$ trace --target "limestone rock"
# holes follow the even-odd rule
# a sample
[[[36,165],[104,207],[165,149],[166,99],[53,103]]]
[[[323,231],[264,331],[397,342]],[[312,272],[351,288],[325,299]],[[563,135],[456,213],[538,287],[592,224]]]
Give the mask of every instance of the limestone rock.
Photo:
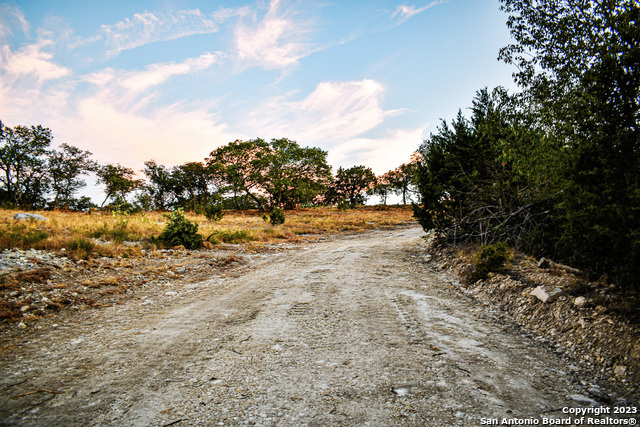
[[[43,216],[38,214],[26,213],[18,213],[14,215],[14,219],[17,220],[32,220],[45,221],[49,221],[49,219]]]
[[[557,297],[563,293],[562,289],[557,287],[550,291],[547,291],[544,286],[538,286],[529,294],[536,297],[541,301],[546,303],[550,303],[554,301]]]
[[[588,302],[588,301],[585,297],[581,296],[576,298],[575,297],[573,304],[578,308],[582,308],[586,306]]]
[[[547,269],[551,268],[552,264],[552,262],[548,259],[544,257],[541,257],[538,263],[538,267],[540,268]]]
[[[622,365],[617,365],[614,369],[614,374],[619,377],[623,377],[626,375],[627,367],[628,366]]]

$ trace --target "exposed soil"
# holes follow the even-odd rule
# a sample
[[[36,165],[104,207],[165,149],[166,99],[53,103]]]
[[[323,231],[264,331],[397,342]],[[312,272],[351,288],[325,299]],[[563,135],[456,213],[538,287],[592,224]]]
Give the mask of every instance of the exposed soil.
[[[94,278],[77,275],[84,292],[91,292],[100,309],[87,309],[91,304],[71,301],[76,310],[62,309],[49,317],[46,306],[30,320],[5,324],[0,362],[0,423],[7,425],[319,425],[470,425],[480,425],[481,418],[563,418],[562,408],[603,404],[589,393],[593,378],[578,365],[562,357],[546,345],[523,335],[515,325],[500,318],[471,298],[460,294],[458,277],[425,257],[427,245],[418,226],[338,237],[294,248],[285,245],[264,253],[236,253],[232,246],[225,251],[175,254],[123,271],[112,265],[120,279],[109,284],[104,262],[95,268]],[[602,390],[612,405],[630,404],[617,398],[615,390]]]
[[[440,270],[448,270],[460,277],[457,288],[461,294],[472,298],[490,308],[498,318],[517,324],[524,333],[550,346],[576,363],[586,372],[590,373],[593,381],[603,385],[632,402],[640,402],[640,308],[638,295],[601,282],[591,282],[579,271],[566,266],[540,267],[537,261],[520,253],[509,264],[502,274],[492,274],[485,280],[469,280],[473,267],[464,257],[454,255],[454,250],[431,247],[429,252],[430,262]],[[591,395],[607,402],[612,398],[593,385],[590,389]],[[546,301],[535,296],[537,288],[555,294]]]

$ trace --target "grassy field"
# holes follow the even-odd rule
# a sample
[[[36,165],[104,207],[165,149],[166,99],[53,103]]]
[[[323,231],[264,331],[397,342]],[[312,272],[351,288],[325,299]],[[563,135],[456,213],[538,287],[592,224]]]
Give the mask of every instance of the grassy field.
[[[12,219],[17,210],[0,210],[0,250],[12,248],[27,249],[31,248],[55,251],[64,250],[70,258],[85,258],[99,256],[136,256],[144,248],[153,247],[149,239],[161,233],[167,221],[162,213],[154,212],[129,215],[95,212],[90,214],[74,212],[52,211],[33,212],[47,217],[50,221],[20,221]],[[199,233],[205,238],[209,237],[209,241],[205,243],[205,249],[221,243],[248,243],[257,245],[279,241],[300,242],[322,235],[364,231],[376,228],[393,226],[413,222],[411,207],[407,206],[371,207],[366,206],[343,211],[333,208],[312,208],[286,211],[286,222],[276,227],[263,219],[264,211],[228,211],[222,220],[215,222],[207,220],[203,215],[187,213],[185,217],[199,225]]]

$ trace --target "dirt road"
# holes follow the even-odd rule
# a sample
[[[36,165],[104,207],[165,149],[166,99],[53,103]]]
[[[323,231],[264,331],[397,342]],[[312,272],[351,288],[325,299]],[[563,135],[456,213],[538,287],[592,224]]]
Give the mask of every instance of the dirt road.
[[[9,425],[181,425],[480,425],[480,418],[522,418],[561,415],[559,408],[579,405],[580,386],[571,382],[571,368],[556,356],[495,321],[480,308],[446,288],[453,278],[437,271],[424,260],[422,232],[417,226],[337,238],[284,253],[253,256],[235,275],[187,285],[179,283],[127,303],[66,318],[3,355],[1,370],[0,422]]]

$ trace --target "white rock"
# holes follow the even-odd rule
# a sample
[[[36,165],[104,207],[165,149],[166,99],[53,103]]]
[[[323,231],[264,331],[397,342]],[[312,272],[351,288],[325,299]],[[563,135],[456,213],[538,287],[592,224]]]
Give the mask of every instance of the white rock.
[[[555,288],[551,291],[547,292],[543,286],[538,286],[529,294],[536,297],[543,302],[546,302],[550,303],[554,301],[558,296],[562,294],[563,290],[559,288]]]
[[[581,296],[576,298],[575,297],[573,304],[578,308],[583,308],[588,302],[588,301],[585,297]]]
[[[582,404],[591,405],[597,405],[597,402],[593,400],[588,397],[581,395],[576,394],[574,395],[570,395],[567,397],[574,401]]]
[[[24,213],[16,213],[13,218],[16,220],[34,220],[45,221],[49,221],[49,219],[43,216],[38,214]]]
[[[621,377],[626,375],[627,367],[628,366],[621,365],[617,365],[614,369],[614,374]]]

